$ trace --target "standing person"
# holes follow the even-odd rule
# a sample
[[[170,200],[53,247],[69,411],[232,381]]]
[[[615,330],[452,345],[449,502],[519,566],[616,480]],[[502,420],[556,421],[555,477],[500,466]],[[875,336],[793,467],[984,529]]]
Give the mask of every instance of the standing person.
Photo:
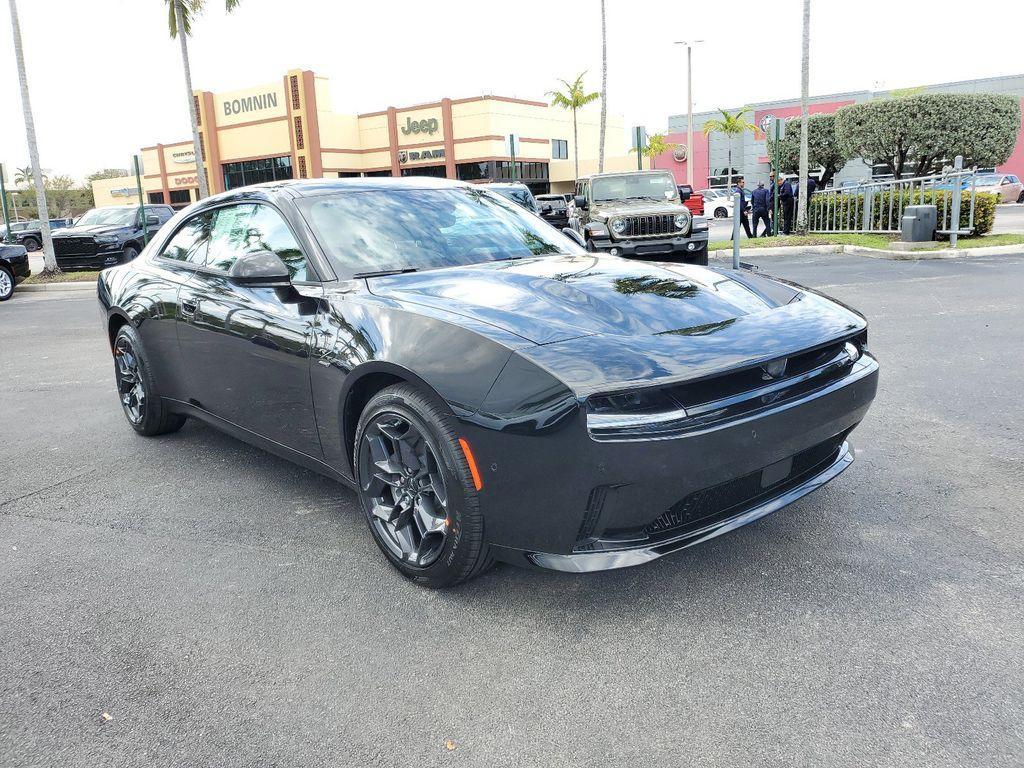
[[[782,232],[788,236],[792,230],[794,214],[794,191],[791,183],[783,178],[779,177],[777,181],[776,194],[778,195],[783,223]]]
[[[748,239],[752,238],[751,230],[747,213],[747,203],[748,197],[745,191],[745,180],[741,178],[737,182],[733,191],[735,195],[737,192],[740,196],[739,212],[734,210],[733,214],[740,217],[740,222]]]
[[[770,192],[765,187],[764,182],[759,182],[756,189],[751,193],[751,199],[753,216],[752,229],[754,238],[758,237],[757,232],[758,222],[763,220],[765,228],[761,236],[766,237],[771,234],[771,225],[769,211]]]

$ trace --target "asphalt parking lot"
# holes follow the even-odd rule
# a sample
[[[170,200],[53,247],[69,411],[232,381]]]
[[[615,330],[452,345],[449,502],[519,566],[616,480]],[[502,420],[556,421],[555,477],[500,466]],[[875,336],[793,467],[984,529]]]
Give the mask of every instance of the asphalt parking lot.
[[[754,525],[644,567],[583,577],[499,567],[456,590],[431,593],[408,584],[388,567],[370,539],[351,491],[193,422],[165,439],[140,439],[123,422],[93,297],[23,292],[0,307],[0,763],[5,766],[434,766],[1008,766],[1024,762],[1024,463],[1021,450],[1024,256],[897,262],[852,256],[756,257],[765,271],[816,286],[866,313],[872,323],[869,344],[884,366],[878,400],[853,438],[858,461],[827,488]]]

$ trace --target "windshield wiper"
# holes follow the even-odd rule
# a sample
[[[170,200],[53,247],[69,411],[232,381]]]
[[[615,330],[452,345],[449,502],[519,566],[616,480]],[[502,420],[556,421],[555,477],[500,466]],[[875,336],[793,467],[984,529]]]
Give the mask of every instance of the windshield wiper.
[[[384,269],[386,270],[359,272],[352,275],[352,279],[357,279],[388,276],[416,272],[417,268],[407,267],[406,268]]]

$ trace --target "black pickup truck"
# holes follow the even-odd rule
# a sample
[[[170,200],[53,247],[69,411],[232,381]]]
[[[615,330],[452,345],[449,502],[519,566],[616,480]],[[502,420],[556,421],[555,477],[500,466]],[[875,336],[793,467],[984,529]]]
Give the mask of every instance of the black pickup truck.
[[[53,238],[56,261],[61,269],[101,268],[128,262],[134,259],[145,245],[144,224],[139,205],[94,208],[77,220],[73,226],[54,233]],[[175,213],[169,205],[145,205],[145,230],[151,238]]]
[[[41,249],[42,239],[41,225],[39,220],[31,220],[29,221],[11,222],[9,234],[5,227],[0,227],[4,234],[3,240],[8,243],[23,245],[29,253]],[[72,218],[55,218],[49,220],[51,231],[72,226]]]

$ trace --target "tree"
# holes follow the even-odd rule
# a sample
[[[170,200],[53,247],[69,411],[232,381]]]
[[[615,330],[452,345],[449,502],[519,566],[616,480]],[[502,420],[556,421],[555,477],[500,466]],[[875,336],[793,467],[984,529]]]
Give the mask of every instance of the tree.
[[[869,162],[882,165],[897,179],[909,173],[915,176],[938,172],[957,155],[963,155],[966,166],[992,167],[1005,162],[1013,151],[1021,123],[1020,97],[1000,94],[923,94],[896,98],[882,99],[846,106],[836,112],[835,129],[838,142],[849,155],[862,157]]]
[[[607,111],[607,46],[606,23],[606,13],[605,0],[601,0],[600,6],[601,10],[601,34],[602,68],[601,107],[599,138],[599,149],[598,172],[603,172],[604,167]]]
[[[45,214],[48,209],[46,200],[42,170],[40,164],[26,71],[19,19],[15,0],[9,0],[9,5],[16,63],[18,71],[23,113],[32,177],[35,188],[37,206],[40,216],[44,265],[44,273],[59,273],[60,270],[55,260],[48,218]]]
[[[564,87],[563,91],[550,91],[545,94],[552,98],[551,105],[572,111],[574,141],[573,142],[575,170],[574,176],[577,180],[579,176],[577,110],[601,97],[599,92],[586,93],[582,79],[587,72],[583,72],[571,83],[565,80],[558,80]]]
[[[50,211],[58,217],[65,217],[70,216],[73,205],[76,199],[80,197],[80,190],[76,188],[75,182],[68,175],[58,175],[49,180],[47,188]]]
[[[89,174],[85,178],[87,183],[90,184],[95,181],[103,179],[116,178],[130,175],[128,169],[118,168],[105,168]]]
[[[666,135],[662,133],[656,133],[647,137],[647,143],[640,148],[640,155],[650,159],[651,169],[654,170],[654,159],[659,156],[674,149],[678,144],[666,142]],[[633,147],[628,151],[635,152],[637,148]]]
[[[807,227],[808,193],[808,137],[809,133],[808,120],[809,88],[809,36],[810,14],[810,0],[803,0],[801,91],[801,123],[799,157],[799,175],[796,228],[798,233],[806,233]]]
[[[837,139],[835,131],[835,114],[815,114],[808,117],[808,167],[822,167],[822,175],[819,182],[820,186],[827,186],[835,175],[852,157]],[[773,164],[777,165],[782,173],[792,173],[799,169],[800,133],[796,130],[799,118],[793,118],[786,121],[786,136],[778,141],[778,157],[776,157],[775,141],[767,141],[769,156]]]
[[[191,36],[193,19],[203,10],[205,0],[163,0],[168,7],[168,28],[170,36],[179,40],[193,137],[193,148],[196,160],[198,185],[200,199],[207,197],[209,192],[199,135],[196,105],[193,90],[187,43],[187,38]],[[229,13],[237,7],[241,0],[225,0],[225,11]]]
[[[706,122],[703,127],[703,132],[707,136],[714,132],[724,133],[728,138],[728,173],[727,188],[732,189],[733,166],[732,161],[733,141],[736,136],[740,136],[749,131],[753,131],[755,127],[745,117],[752,111],[748,106],[733,114],[719,108],[721,118],[712,119]]]

